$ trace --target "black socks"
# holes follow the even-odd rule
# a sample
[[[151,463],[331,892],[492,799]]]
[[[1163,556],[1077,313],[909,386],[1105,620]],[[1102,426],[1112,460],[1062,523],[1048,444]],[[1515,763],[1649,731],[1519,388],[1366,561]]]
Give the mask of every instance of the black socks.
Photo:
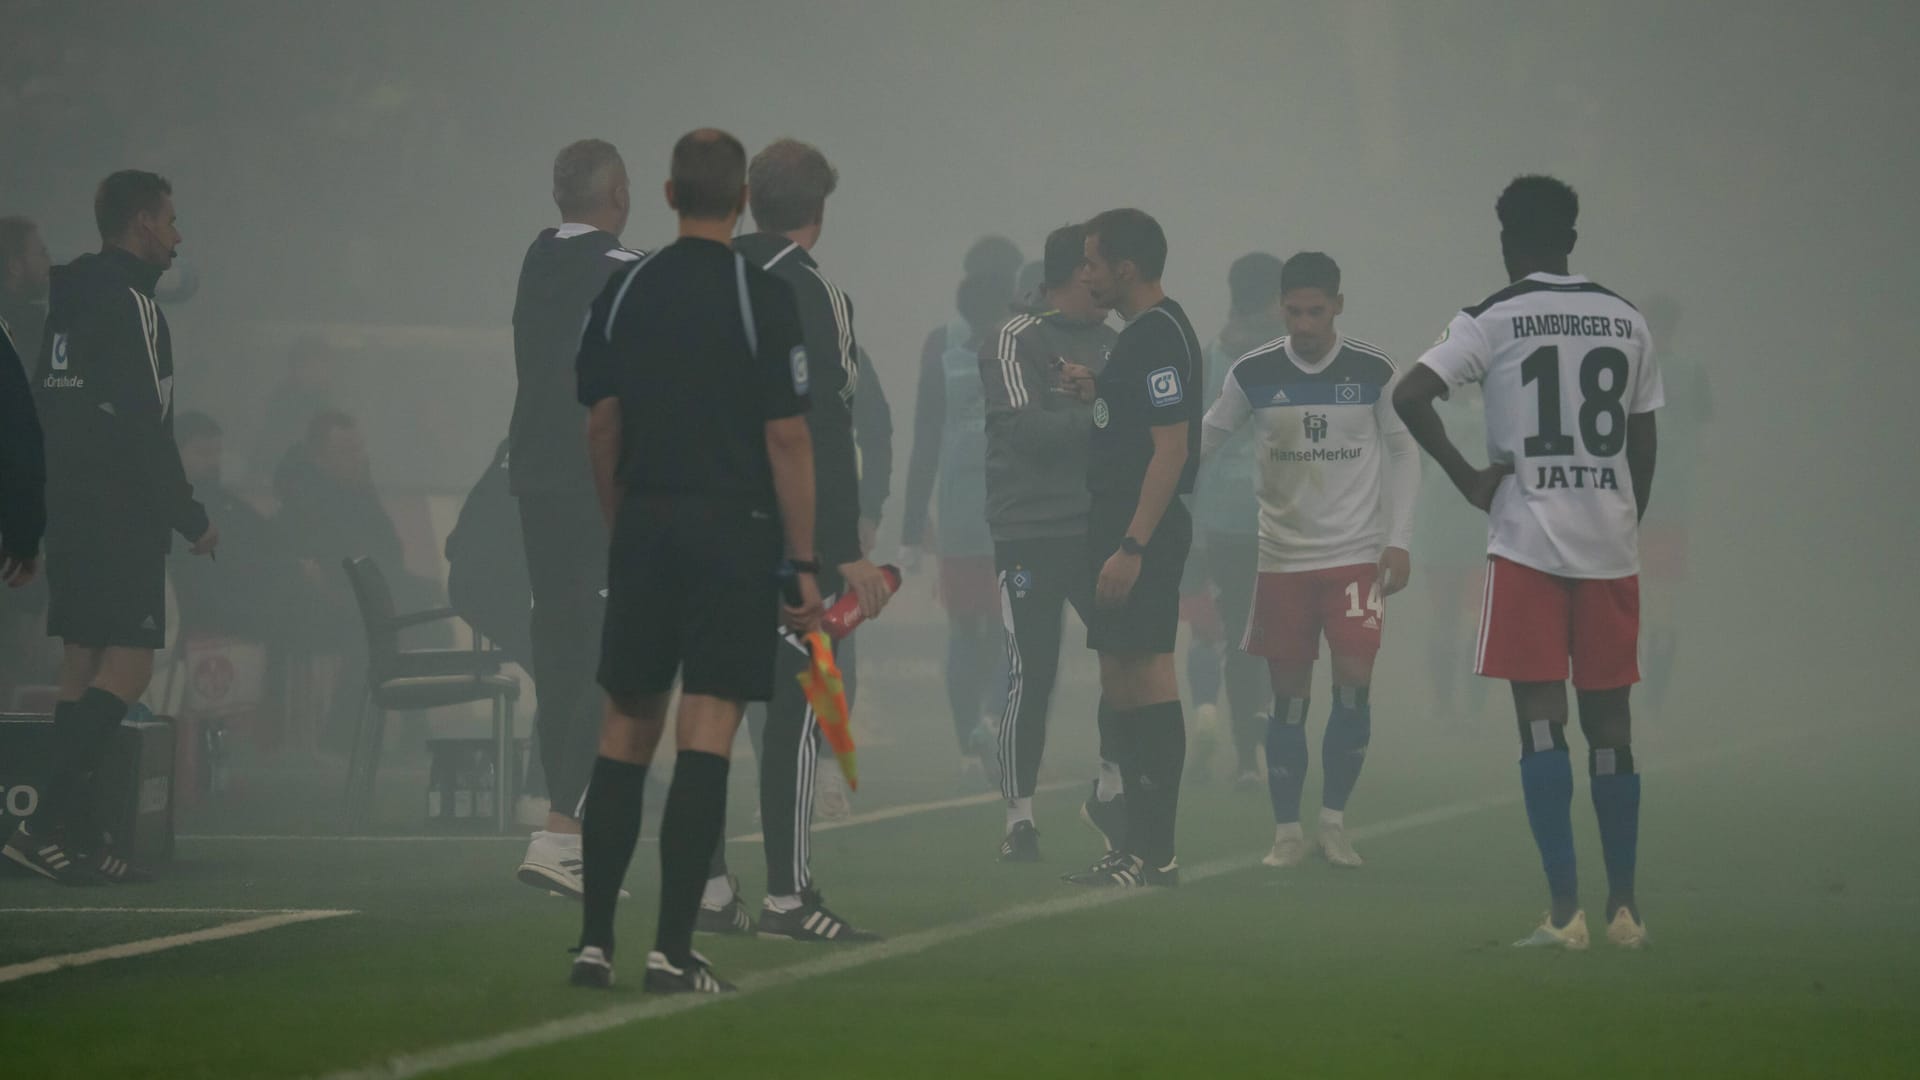
[[[678,754],[662,820],[660,841],[662,884],[655,948],[677,967],[686,968],[692,961],[691,944],[700,901],[714,854],[722,844],[730,762],[725,758],[707,752],[684,750]]]
[[[613,922],[619,892],[640,834],[647,765],[621,762],[603,756],[596,758],[585,799],[582,820],[582,856],[584,863],[584,912],[580,947],[600,947],[611,958],[614,943]],[[699,853],[703,866],[711,850]]]

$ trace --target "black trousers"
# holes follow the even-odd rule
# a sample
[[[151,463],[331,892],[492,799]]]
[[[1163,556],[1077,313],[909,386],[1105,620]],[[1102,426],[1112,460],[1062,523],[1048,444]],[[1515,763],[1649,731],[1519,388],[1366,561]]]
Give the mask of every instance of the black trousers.
[[[1050,701],[1057,679],[1062,640],[1065,605],[1070,603],[1085,619],[1091,602],[1091,582],[1086,575],[1086,538],[1079,535],[1069,537],[999,542],[995,548],[1009,665],[1008,696],[1003,715],[998,746],[1003,795],[1009,799],[1032,797],[1036,788],[1046,735]]]
[[[757,748],[759,759],[760,803],[767,870],[767,895],[789,896],[810,888],[810,832],[813,816],[816,774],[822,739],[815,716],[796,680],[811,658],[804,642],[781,631],[773,696],[768,703]]]
[[[608,560],[608,533],[597,500],[592,496],[529,494],[518,499],[533,599],[531,634],[534,679],[539,700],[538,723],[541,762],[553,812],[578,819],[597,753],[602,707],[596,675],[600,657]]]

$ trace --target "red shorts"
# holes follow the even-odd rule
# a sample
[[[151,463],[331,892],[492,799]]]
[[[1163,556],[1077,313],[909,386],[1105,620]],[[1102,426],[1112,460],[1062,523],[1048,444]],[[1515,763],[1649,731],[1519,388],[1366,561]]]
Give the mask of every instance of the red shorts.
[[[1639,576],[1601,580],[1561,578],[1497,556],[1490,558],[1476,663],[1477,674],[1519,682],[1554,682],[1568,679],[1570,660],[1573,685],[1580,690],[1609,690],[1638,683]]]
[[[1318,642],[1323,632],[1335,656],[1372,660],[1381,648],[1383,609],[1376,582],[1377,564],[1366,563],[1311,571],[1288,573],[1263,572],[1258,575],[1254,605],[1242,648],[1250,654],[1266,658],[1277,667],[1295,670],[1310,666],[1318,658]]]
[[[941,603],[949,614],[961,616],[989,616],[997,619],[1001,616],[1000,590],[994,556],[975,557],[940,557],[939,563]]]

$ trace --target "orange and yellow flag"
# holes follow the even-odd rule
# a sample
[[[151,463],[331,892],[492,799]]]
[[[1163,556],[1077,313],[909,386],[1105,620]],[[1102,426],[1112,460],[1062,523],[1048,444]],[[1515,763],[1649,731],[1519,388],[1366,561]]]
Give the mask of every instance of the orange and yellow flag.
[[[830,642],[824,633],[815,631],[805,639],[811,657],[809,665],[797,678],[805,696],[829,745],[832,749],[850,788],[858,789],[856,754],[842,674],[837,665]]]

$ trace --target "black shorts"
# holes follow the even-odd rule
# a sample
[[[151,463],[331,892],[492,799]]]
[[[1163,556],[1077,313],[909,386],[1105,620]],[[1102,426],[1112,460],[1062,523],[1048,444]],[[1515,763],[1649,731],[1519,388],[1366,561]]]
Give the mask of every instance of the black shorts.
[[[1104,654],[1127,655],[1171,654],[1175,648],[1179,622],[1180,583],[1192,541],[1192,520],[1182,499],[1176,496],[1166,511],[1142,557],[1141,573],[1126,603],[1116,608],[1103,608],[1095,598],[1087,617],[1088,648]],[[1089,516],[1087,556],[1087,593],[1092,594],[1104,563],[1118,550],[1135,513],[1137,501],[1132,495],[1115,497],[1096,492]]]
[[[678,674],[684,692],[744,702],[769,700],[773,692],[779,609],[777,578],[782,542],[776,514],[742,504],[703,499],[630,497],[619,508],[611,538],[606,605],[598,682],[615,696],[668,693]]]
[[[123,647],[159,650],[166,646],[165,594],[167,553],[165,547],[146,542],[134,543],[117,534],[83,532],[72,536],[48,537],[46,569],[49,597],[46,632],[68,645],[92,648]]]

